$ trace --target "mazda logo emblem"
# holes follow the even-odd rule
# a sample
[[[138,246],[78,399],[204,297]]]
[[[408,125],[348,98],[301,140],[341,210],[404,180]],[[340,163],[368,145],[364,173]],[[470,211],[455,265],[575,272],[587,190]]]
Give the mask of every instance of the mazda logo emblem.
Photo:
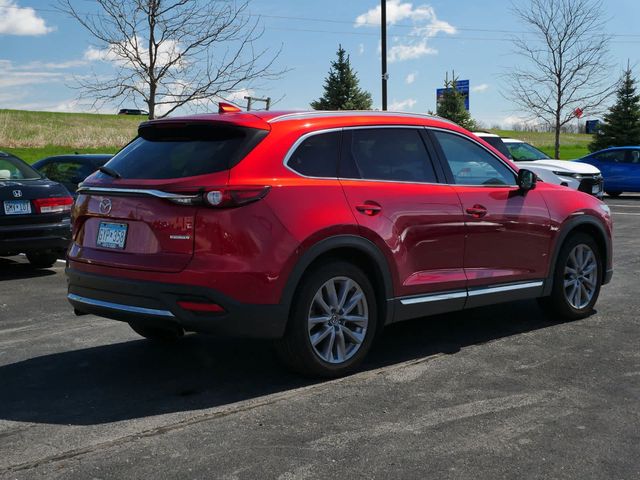
[[[100,201],[99,207],[100,213],[105,214],[107,214],[111,212],[112,207],[112,203],[110,199],[106,198],[105,198]]]
[[[12,193],[15,198],[19,198],[22,197],[22,191],[20,190],[13,190]]]

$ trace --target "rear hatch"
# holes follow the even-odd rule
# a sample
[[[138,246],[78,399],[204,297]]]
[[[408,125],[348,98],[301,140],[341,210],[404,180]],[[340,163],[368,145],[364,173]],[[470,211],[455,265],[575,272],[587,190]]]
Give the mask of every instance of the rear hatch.
[[[205,191],[211,187],[223,187],[228,184],[229,170],[243,158],[266,134],[265,130],[222,123],[184,120],[148,122],[141,125],[138,136],[99,171],[89,177],[79,189],[74,210],[74,241],[68,257],[72,260],[115,267],[162,272],[178,272],[184,269],[193,256],[195,221]]]

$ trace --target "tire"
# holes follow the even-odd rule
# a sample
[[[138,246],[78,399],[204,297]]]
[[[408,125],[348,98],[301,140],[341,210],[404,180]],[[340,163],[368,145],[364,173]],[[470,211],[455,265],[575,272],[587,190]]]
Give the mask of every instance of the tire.
[[[153,327],[133,323],[129,323],[130,327],[139,335],[153,341],[165,343],[172,343],[177,341],[184,336],[184,331],[179,328],[167,328]]]
[[[594,239],[589,235],[582,233],[578,233],[567,239],[561,249],[554,268],[553,285],[551,296],[538,299],[541,305],[553,319],[557,318],[563,320],[573,320],[583,318],[591,314],[598,297],[603,278],[603,261],[598,247]]]
[[[342,376],[352,372],[358,367],[370,349],[377,330],[378,312],[375,292],[371,283],[363,272],[353,264],[342,261],[332,261],[312,271],[303,277],[295,295],[285,336],[276,342],[276,352],[283,363],[290,369],[308,376],[331,378]]]
[[[32,252],[26,254],[26,256],[31,265],[37,268],[50,268],[55,264],[58,257],[57,253],[45,252]]]
[[[605,191],[606,194],[611,197],[618,197],[624,192],[618,191]]]

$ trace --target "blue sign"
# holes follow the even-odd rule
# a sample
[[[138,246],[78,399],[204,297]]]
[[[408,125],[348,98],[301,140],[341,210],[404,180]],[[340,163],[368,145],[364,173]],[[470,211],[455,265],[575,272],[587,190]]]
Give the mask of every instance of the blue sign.
[[[469,80],[460,80],[456,82],[456,90],[462,94],[464,97],[465,110],[469,111]],[[440,88],[436,90],[436,98],[437,102],[439,102],[445,91],[449,90],[444,88]]]

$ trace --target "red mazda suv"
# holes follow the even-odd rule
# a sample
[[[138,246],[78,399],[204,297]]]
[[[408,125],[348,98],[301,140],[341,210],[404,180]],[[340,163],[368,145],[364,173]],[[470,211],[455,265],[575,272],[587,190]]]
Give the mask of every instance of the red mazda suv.
[[[73,211],[72,243],[68,253],[68,299],[78,314],[89,313],[127,322],[138,334],[154,340],[172,340],[191,332],[275,339],[277,353],[291,368],[310,375],[339,376],[354,370],[367,354],[376,335],[386,325],[408,319],[518,299],[538,298],[554,318],[579,318],[591,313],[601,287],[612,277],[611,218],[608,207],[597,198],[567,188],[536,181],[534,174],[513,164],[493,148],[456,125],[438,117],[382,112],[242,112],[222,103],[219,113],[148,121],[140,125],[137,137],[80,186]]]

